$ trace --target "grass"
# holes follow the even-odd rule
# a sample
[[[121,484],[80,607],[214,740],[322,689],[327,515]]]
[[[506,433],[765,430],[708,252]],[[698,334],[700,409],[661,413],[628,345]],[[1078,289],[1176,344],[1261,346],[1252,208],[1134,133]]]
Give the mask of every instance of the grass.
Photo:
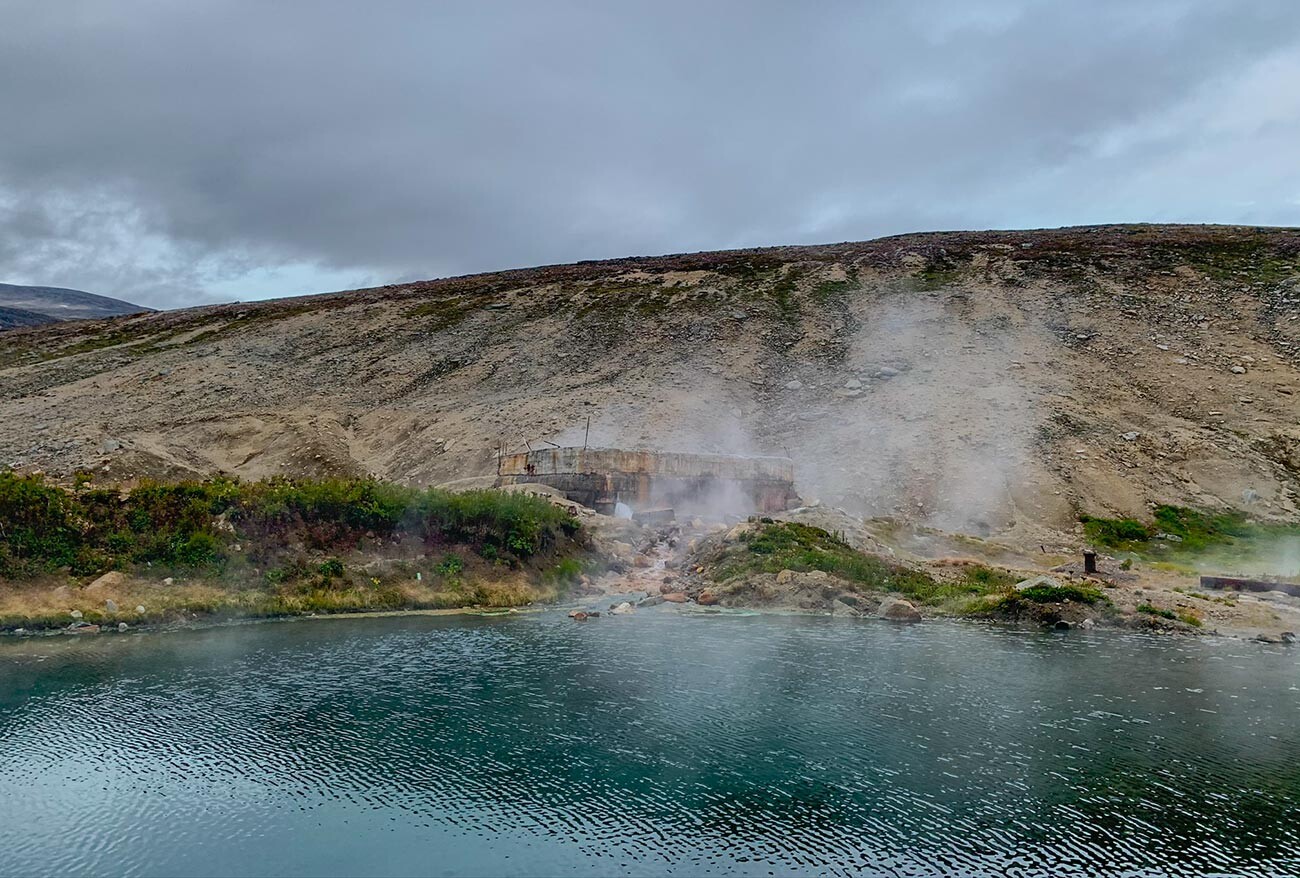
[[[1142,603],[1135,608],[1138,613],[1170,620],[1177,620],[1177,615],[1174,611],[1164,608],[1157,607],[1148,603]]]
[[[49,608],[35,598],[43,590],[118,569],[146,582],[170,576],[187,582],[184,601],[178,597],[180,586],[149,598],[148,606],[170,606],[179,602],[194,611],[256,615],[404,607],[437,607],[487,603],[509,606],[558,595],[581,574],[582,541],[577,522],[565,511],[533,496],[486,491],[455,494],[364,479],[278,480],[246,483],[230,479],[168,483],[146,482],[127,492],[93,488],[80,481],[73,489],[51,484],[39,477],[0,472],[0,626],[28,616],[34,624],[50,609],[67,621],[67,606]],[[368,572],[378,562],[382,573]]]
[[[1300,539],[1300,523],[1266,524],[1250,521],[1244,513],[1234,510],[1219,512],[1199,510],[1171,505],[1162,505],[1155,508],[1152,521],[1148,523],[1129,518],[1105,518],[1085,515],[1080,516],[1088,541],[1097,546],[1139,554],[1158,559],[1175,560],[1180,556],[1198,555],[1210,552],[1223,553],[1225,561],[1247,558],[1277,540]]]

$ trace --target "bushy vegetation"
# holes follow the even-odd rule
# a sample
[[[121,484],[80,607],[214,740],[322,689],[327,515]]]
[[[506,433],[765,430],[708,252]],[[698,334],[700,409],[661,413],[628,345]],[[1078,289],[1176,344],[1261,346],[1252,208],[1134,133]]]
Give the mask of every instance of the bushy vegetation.
[[[1057,586],[1041,584],[1026,588],[1016,593],[1016,596],[1024,600],[1036,603],[1056,603],[1073,602],[1087,604],[1095,604],[1105,600],[1104,595],[1096,588],[1074,585],[1061,585]]]
[[[21,579],[65,568],[78,575],[143,566],[191,570],[220,567],[230,560],[232,543],[243,542],[264,556],[293,543],[315,551],[339,552],[356,548],[363,541],[416,537],[430,547],[463,546],[484,557],[514,565],[549,550],[560,538],[575,535],[577,523],[567,512],[535,497],[489,491],[454,493],[417,489],[368,479],[276,480],[246,483],[230,479],[168,483],[146,482],[129,491],[58,487],[35,476],[0,473],[0,578]],[[329,557],[314,572],[327,579],[343,576],[343,561]]]
[[[1227,554],[1248,555],[1253,546],[1266,544],[1278,539],[1300,539],[1300,524],[1263,524],[1250,521],[1244,513],[1238,511],[1212,512],[1171,505],[1160,505],[1154,509],[1152,522],[1148,524],[1129,518],[1105,518],[1085,515],[1080,517],[1089,541],[1097,546],[1159,557],[1227,550]]]

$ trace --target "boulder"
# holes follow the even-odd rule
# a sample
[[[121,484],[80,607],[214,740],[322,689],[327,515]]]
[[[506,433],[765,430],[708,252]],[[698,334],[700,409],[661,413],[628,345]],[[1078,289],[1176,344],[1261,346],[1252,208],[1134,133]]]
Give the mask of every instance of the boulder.
[[[126,578],[123,573],[116,571],[112,571],[102,575],[94,580],[85,587],[85,591],[97,591],[119,587],[125,583]]]
[[[135,613],[143,615],[146,611],[146,607],[143,605],[137,605],[135,608]]]
[[[579,621],[585,621],[588,617],[588,613],[581,610],[573,610],[568,614],[570,618]]]
[[[697,603],[704,606],[710,606],[718,604],[720,600],[719,596],[716,595],[709,591],[702,591],[696,598]]]
[[[651,607],[656,606],[665,602],[665,598],[661,595],[649,595],[637,602],[636,607]]]
[[[685,593],[679,592],[670,592],[662,595],[664,601],[674,603],[686,603],[689,599]]]
[[[125,622],[119,622],[117,628],[118,632],[126,632],[130,626]]]
[[[882,603],[877,612],[878,617],[889,620],[903,622],[918,622],[922,620],[921,614],[910,602],[897,598],[887,598]]]
[[[75,620],[79,620],[83,618],[83,612],[75,609],[70,611],[70,617]]]
[[[1016,582],[1014,588],[1018,591],[1022,591],[1031,588],[1041,586],[1053,588],[1058,588],[1062,586],[1062,582],[1054,577],[1043,575]]]
[[[779,584],[788,584],[792,582],[795,576],[795,571],[784,569],[776,574],[776,582]]]
[[[101,626],[92,624],[83,624],[85,623],[66,629],[68,634],[81,635],[98,634],[101,630]]]
[[[119,608],[116,602],[110,599],[105,601],[105,606],[106,612],[113,614],[118,613]]]
[[[855,607],[840,599],[832,601],[831,608],[832,615],[860,616],[861,612]]]
[[[626,615],[634,613],[634,608],[631,603],[625,601],[611,608],[611,614],[620,615]]]

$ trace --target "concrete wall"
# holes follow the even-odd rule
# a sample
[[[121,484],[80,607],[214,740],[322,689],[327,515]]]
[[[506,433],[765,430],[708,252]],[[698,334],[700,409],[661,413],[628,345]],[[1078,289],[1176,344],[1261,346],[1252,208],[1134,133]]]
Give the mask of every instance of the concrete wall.
[[[553,448],[502,457],[498,484],[541,482],[564,492],[569,498],[603,512],[610,512],[619,501],[635,509],[648,509],[668,506],[689,514],[732,512],[737,514],[778,511],[796,505],[793,462],[787,458],[665,453],[593,448]]]

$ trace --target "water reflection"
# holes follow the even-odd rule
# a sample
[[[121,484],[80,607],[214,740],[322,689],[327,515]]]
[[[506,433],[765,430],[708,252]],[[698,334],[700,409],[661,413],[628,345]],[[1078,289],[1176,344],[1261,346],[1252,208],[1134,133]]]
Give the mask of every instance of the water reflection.
[[[953,624],[912,626],[801,618],[613,618],[583,625],[549,615],[492,619],[383,619],[255,626],[182,635],[8,644],[0,653],[0,821],[9,843],[0,873],[59,872],[158,874],[635,874],[768,873],[931,875],[1293,874],[1300,870],[1300,662],[1294,650],[1104,634],[1053,636]]]

